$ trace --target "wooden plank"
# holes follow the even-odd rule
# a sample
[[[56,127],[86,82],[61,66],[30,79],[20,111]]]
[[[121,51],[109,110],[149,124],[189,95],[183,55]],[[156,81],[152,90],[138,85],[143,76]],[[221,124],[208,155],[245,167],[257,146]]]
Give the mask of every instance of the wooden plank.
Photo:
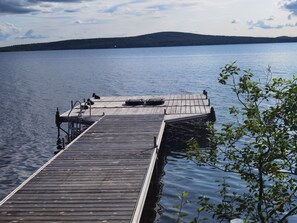
[[[191,114],[191,95],[189,94],[187,95],[186,96],[186,112],[184,113],[188,114]]]
[[[204,100],[199,100],[201,112],[205,114],[206,112],[205,107]]]
[[[173,101],[174,103],[173,96],[174,95],[170,95],[170,99],[168,100],[170,100],[168,104],[167,110],[167,114],[169,115],[174,113],[175,112],[175,108],[173,106]]]
[[[191,114],[195,114],[196,112],[195,103],[194,96],[192,93],[190,96],[190,102],[191,106],[190,111],[191,109]]]
[[[181,106],[182,104],[181,113],[184,114],[186,113],[187,101],[187,95],[182,95],[182,100],[181,98],[182,101]]]
[[[200,95],[195,95],[195,101],[196,113],[201,114],[202,112],[202,111],[200,107],[199,99],[198,96]]]
[[[177,95],[173,95],[172,102],[173,102],[172,107],[173,105],[173,109],[172,112],[173,110],[172,114],[176,114],[177,113],[177,109],[178,105]]]
[[[181,114],[182,110],[182,104],[183,100],[182,99],[182,95],[177,95],[177,101],[178,105],[177,103],[177,108],[176,112],[177,114]]]

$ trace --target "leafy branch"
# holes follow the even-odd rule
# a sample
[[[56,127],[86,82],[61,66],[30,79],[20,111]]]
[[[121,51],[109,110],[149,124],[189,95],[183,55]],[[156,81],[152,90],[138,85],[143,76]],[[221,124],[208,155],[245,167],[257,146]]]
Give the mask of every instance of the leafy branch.
[[[239,217],[247,221],[264,223],[275,222],[283,222],[287,217],[296,212],[296,204],[297,180],[295,176],[297,172],[297,158],[296,154],[297,148],[297,119],[296,115],[297,107],[297,80],[295,76],[290,79],[272,78],[271,68],[268,69],[265,82],[255,81],[255,75],[249,70],[242,71],[234,62],[225,66],[221,71],[218,81],[223,85],[230,86],[238,101],[238,106],[229,108],[229,112],[234,121],[222,124],[221,129],[216,129],[213,123],[208,123],[210,148],[205,150],[198,149],[199,142],[192,140],[188,142],[188,156],[198,165],[208,165],[221,171],[233,173],[239,175],[247,191],[240,194],[229,192],[233,196],[229,203],[225,201],[227,190],[230,190],[227,183],[221,184],[221,192],[222,202],[218,205],[211,204],[209,200],[200,200],[204,211],[212,212],[215,219],[220,220],[228,220]]]

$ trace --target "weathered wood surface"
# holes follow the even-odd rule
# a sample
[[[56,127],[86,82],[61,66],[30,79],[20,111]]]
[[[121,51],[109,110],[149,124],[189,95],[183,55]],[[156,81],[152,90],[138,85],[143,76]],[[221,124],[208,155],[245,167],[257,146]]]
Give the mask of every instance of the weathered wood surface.
[[[42,168],[40,172],[25,184],[0,206],[0,222],[43,222],[91,222],[107,222],[128,223],[136,219],[142,208],[144,189],[144,182],[150,182],[148,171],[154,163],[153,159],[156,155],[156,148],[154,148],[154,136],[159,136],[158,143],[161,139],[163,124],[163,115],[128,115],[126,116],[106,116],[93,126],[50,162]]]
[[[104,113],[106,115],[122,115],[141,114],[145,115],[150,114],[164,114],[164,109],[166,109],[166,116],[172,116],[172,118],[176,116],[181,117],[181,115],[202,115],[210,113],[210,109],[209,100],[205,95],[201,94],[187,94],[183,95],[176,95],[154,96],[124,96],[102,97],[99,99],[90,98],[95,103],[91,107],[91,116],[100,116]],[[166,102],[162,105],[152,106],[148,105],[130,106],[125,105],[125,101],[131,99],[142,99],[144,100],[155,99],[157,98],[161,98]],[[69,114],[69,111],[62,114],[62,117],[76,117],[80,110],[78,105]],[[90,116],[90,109],[83,110],[82,116],[86,117]]]

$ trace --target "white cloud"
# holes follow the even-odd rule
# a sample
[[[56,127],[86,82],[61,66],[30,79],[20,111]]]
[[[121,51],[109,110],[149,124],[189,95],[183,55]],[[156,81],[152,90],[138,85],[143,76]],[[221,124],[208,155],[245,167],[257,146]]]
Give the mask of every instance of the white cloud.
[[[33,30],[31,29],[30,29],[22,36],[17,38],[20,39],[39,39],[48,38],[48,37],[47,35],[35,34]]]
[[[4,23],[6,24],[0,24],[0,41],[1,41],[5,40],[14,35],[18,33],[19,33],[20,30],[12,24],[8,23]]]
[[[132,0],[128,1],[119,3],[114,3],[110,2],[107,4],[103,4],[101,9],[100,12],[111,14],[122,14],[137,15],[137,16],[141,15],[145,15],[153,13],[160,12],[168,11],[174,9],[180,9],[188,7],[193,7],[198,5],[199,4],[206,2],[205,0],[196,1],[192,0],[176,1],[178,0],[167,1],[149,0]]]
[[[87,19],[85,20],[77,20],[73,23],[78,24],[97,24],[102,22],[97,19]]]
[[[246,22],[249,27],[249,29],[259,28],[264,29],[281,29],[285,27],[284,25],[273,25],[267,24],[266,20],[259,20],[255,22],[251,20]]]
[[[270,29],[282,29],[288,27],[296,27],[297,25],[297,23],[292,24],[294,23],[278,24],[272,24],[268,22],[275,20],[273,18],[269,17],[271,18],[261,20],[257,20],[255,23],[253,20],[247,21],[247,24],[250,30],[251,29],[257,28],[269,30]]]

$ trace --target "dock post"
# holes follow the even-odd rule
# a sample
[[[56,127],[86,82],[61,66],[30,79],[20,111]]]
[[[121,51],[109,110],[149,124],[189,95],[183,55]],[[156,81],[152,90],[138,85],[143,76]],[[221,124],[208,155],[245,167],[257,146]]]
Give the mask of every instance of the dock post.
[[[158,137],[154,136],[154,148],[157,148],[157,138]]]
[[[90,105],[89,110],[89,115],[91,118],[91,114],[92,106],[90,102],[89,107]]]
[[[216,121],[216,117],[214,108],[212,107],[211,106],[210,113],[210,120],[211,122],[215,122]]]
[[[167,113],[167,110],[165,108],[164,110],[164,115],[168,114]]]
[[[57,149],[58,151],[62,149],[62,145],[61,145],[62,143],[60,137],[60,124],[61,126],[60,114],[58,108],[57,109],[55,117],[55,122],[58,129],[58,133],[56,145],[57,145]]]
[[[61,123],[59,110],[58,107],[56,112],[55,119],[55,123],[58,129],[58,139],[60,136],[60,127]]]

